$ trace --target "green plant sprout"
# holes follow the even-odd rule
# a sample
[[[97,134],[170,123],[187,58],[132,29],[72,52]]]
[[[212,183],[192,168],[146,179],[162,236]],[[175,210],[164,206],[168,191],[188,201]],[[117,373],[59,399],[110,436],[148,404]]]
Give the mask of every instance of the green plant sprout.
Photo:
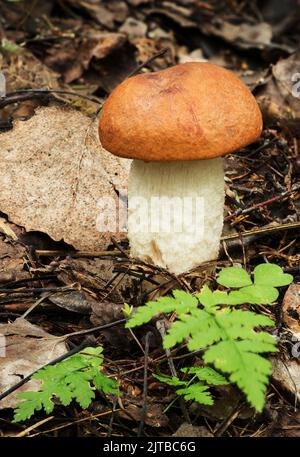
[[[285,274],[280,266],[273,264],[260,264],[253,270],[253,278],[243,269],[239,267],[233,267],[223,268],[218,275],[217,280],[218,284],[232,290],[212,290],[206,285],[195,296],[181,290],[173,290],[173,297],[162,297],[155,301],[150,301],[146,305],[139,307],[125,325],[129,328],[139,326],[148,322],[155,316],[163,313],[176,313],[176,318],[168,330],[163,340],[164,348],[169,349],[186,340],[188,349],[192,351],[203,350],[204,370],[212,366],[217,370],[226,375],[231,383],[235,383],[244,393],[248,401],[258,412],[262,411],[265,401],[265,395],[272,368],[271,362],[263,354],[277,351],[275,338],[261,328],[273,327],[274,323],[268,316],[247,310],[233,308],[239,305],[251,304],[258,305],[266,305],[274,303],[277,299],[279,294],[277,287],[285,286],[291,283],[293,279],[291,275]],[[212,404],[213,399],[208,390],[210,385],[216,385],[216,380],[224,384],[227,380],[219,373],[212,371],[210,380],[201,374],[201,368],[186,368],[190,373],[194,373],[199,381],[195,383],[182,381],[176,378],[160,377],[160,379],[176,388],[176,392],[188,400],[194,400],[206,404]]]
[[[225,385],[229,382],[219,373],[209,367],[192,367],[188,368],[182,368],[181,371],[193,376],[188,380],[181,380],[175,377],[171,378],[166,376],[154,375],[155,378],[175,388],[177,394],[183,396],[185,400],[192,400],[202,404],[209,405],[213,405],[213,398],[210,392],[208,391],[210,386]]]
[[[54,398],[58,399],[62,405],[67,406],[75,399],[83,409],[87,408],[95,397],[95,388],[106,394],[119,394],[117,382],[103,374],[100,369],[103,362],[102,347],[89,347],[52,366],[48,366],[43,368],[33,375],[32,379],[42,380],[42,385],[38,391],[27,391],[18,394],[18,398],[23,399],[17,405],[15,409],[13,422],[19,422],[30,418],[37,411],[44,409],[48,415],[53,411],[55,405]]]

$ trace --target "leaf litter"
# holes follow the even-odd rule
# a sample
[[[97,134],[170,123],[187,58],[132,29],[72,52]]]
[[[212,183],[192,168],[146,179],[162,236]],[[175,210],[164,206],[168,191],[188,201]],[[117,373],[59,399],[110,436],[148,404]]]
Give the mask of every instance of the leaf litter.
[[[70,288],[54,292],[32,311],[28,318],[31,324],[52,334],[61,335],[112,323],[122,317],[124,304],[136,306],[180,288],[197,292],[205,282],[214,281],[216,267],[246,264],[251,270],[262,261],[277,262],[299,282],[299,227],[291,229],[290,223],[297,224],[300,216],[299,189],[293,190],[299,182],[299,99],[292,94],[291,76],[300,61],[296,49],[300,38],[298,1],[267,0],[257,8],[252,2],[198,2],[191,0],[152,2],[148,0],[80,1],[69,0],[62,2],[47,0],[32,7],[31,2],[1,3],[0,65],[7,78],[8,91],[35,89],[61,90],[79,95],[52,93],[17,100],[0,109],[0,132],[1,154],[0,183],[0,288],[0,317],[5,326],[19,315],[21,306],[30,306],[51,288]],[[127,181],[128,166],[113,158],[100,148],[95,133],[95,113],[109,92],[141,64],[166,47],[170,51],[150,62],[140,71],[151,71],[164,68],[177,62],[206,60],[220,64],[237,73],[254,92],[264,114],[264,131],[260,142],[226,159],[226,195],[224,235],[236,237],[223,242],[219,260],[211,265],[203,266],[179,278],[126,257],[127,244],[123,234],[115,234],[115,243],[95,230],[96,198],[106,195],[115,196]],[[176,401],[171,390],[150,378],[159,366],[168,369],[167,356],[160,350],[160,339],[152,326],[143,330],[152,332],[150,349],[147,405],[149,414],[144,415],[145,400],[143,394],[145,357],[140,345],[145,346],[145,333],[136,330],[133,335],[119,325],[95,334],[96,341],[105,339],[108,372],[122,379],[121,413],[103,418],[103,427],[89,415],[96,409],[107,412],[107,407],[99,397],[87,413],[88,420],[77,425],[79,435],[104,435],[111,426],[116,433],[137,436],[139,422],[143,420],[148,435],[170,436],[174,433],[198,433],[197,429],[181,431],[186,413]],[[295,390],[285,368],[291,366],[297,371],[299,364],[291,352],[298,343],[292,339],[297,325],[293,300],[280,296],[274,310],[280,338],[282,378],[270,386],[264,416],[256,417],[232,386],[215,389],[216,403],[213,407],[201,408],[188,404],[188,413],[200,434],[262,436],[298,434],[299,418],[294,412]],[[18,337],[21,361],[29,338],[35,351],[37,338],[25,333]],[[174,363],[179,370],[185,355],[183,348]],[[256,234],[241,238],[240,233],[256,228]],[[68,434],[72,432],[64,419],[58,419]],[[73,344],[79,344],[84,336],[71,338]],[[47,431],[47,426],[37,428],[37,435]],[[11,433],[12,425],[4,425],[4,432]],[[46,243],[44,233],[50,236]]]
[[[130,161],[119,159],[100,149],[96,136],[96,122],[74,110],[52,107],[38,110],[35,116],[25,122],[17,122],[13,130],[1,135],[1,164],[0,177],[1,211],[8,215],[9,219],[29,231],[34,230],[44,232],[57,241],[63,240],[78,250],[101,249],[110,242],[110,235],[97,229],[97,221],[101,207],[101,202],[104,197],[114,199],[117,203],[117,192],[122,192],[126,198],[126,186]],[[116,237],[122,237],[122,233],[115,232]]]

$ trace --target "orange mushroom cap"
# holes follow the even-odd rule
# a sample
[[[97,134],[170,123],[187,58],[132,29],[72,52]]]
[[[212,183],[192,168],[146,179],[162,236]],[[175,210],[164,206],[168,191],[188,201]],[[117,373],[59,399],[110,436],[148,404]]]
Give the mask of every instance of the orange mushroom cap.
[[[210,159],[230,153],[252,143],[260,136],[262,129],[262,115],[254,97],[246,85],[231,72],[219,66],[209,63],[195,63],[191,62],[174,66],[154,73],[147,73],[132,77],[121,83],[109,96],[102,110],[99,123],[99,137],[104,148],[120,157],[150,161],[169,161]]]

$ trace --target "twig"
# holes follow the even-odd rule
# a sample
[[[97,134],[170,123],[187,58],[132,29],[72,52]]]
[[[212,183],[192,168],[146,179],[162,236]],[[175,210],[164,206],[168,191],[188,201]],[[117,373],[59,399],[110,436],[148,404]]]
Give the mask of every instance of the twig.
[[[148,382],[148,371],[149,355],[149,351],[151,332],[147,332],[145,339],[144,360],[144,371],[143,392],[143,404],[141,412],[141,417],[140,424],[139,424],[137,436],[140,437],[142,436],[144,427],[145,419],[147,411],[147,404]]]
[[[269,205],[273,203],[278,201],[294,192],[300,190],[300,184],[295,186],[290,190],[282,192],[281,194],[269,199],[262,202],[256,204],[248,208],[243,209],[239,209],[235,212],[231,214],[224,218],[224,221],[227,221],[235,217],[242,215],[248,214],[258,208]]]
[[[38,306],[46,299],[53,294],[49,293],[47,294],[45,294],[29,307],[22,316],[23,319],[25,319],[30,312]]]
[[[0,291],[1,294],[14,294],[19,292],[31,294],[30,293],[56,292],[61,292],[78,290],[78,287],[74,288],[73,286],[64,286],[62,287],[54,287],[46,288],[48,287],[42,288],[25,288],[19,289],[1,288]]]
[[[115,326],[120,325],[126,322],[126,318],[115,321],[101,326],[97,326],[90,329],[82,330],[83,331],[72,332],[68,334],[62,336],[61,339],[65,339],[70,337],[73,336],[84,335],[92,333],[96,331],[99,331],[114,327]]]
[[[237,405],[229,416],[230,417],[225,418],[224,420],[219,427],[215,430],[214,435],[215,437],[219,437],[223,435],[228,428],[232,423],[239,415],[241,411],[244,406],[244,404],[240,405]]]
[[[126,77],[128,78],[138,74],[142,68],[143,68],[151,63],[156,59],[164,55],[171,50],[169,49],[171,48],[163,48],[162,50],[158,52],[142,63]]]
[[[125,255],[120,251],[77,251],[73,252],[54,250],[35,250],[35,254],[39,256],[51,257],[56,256],[66,256],[68,255],[72,257],[104,257],[108,256],[115,257],[120,257]],[[221,237],[221,241],[227,241],[235,239],[242,237],[248,237],[263,234],[271,233],[284,230],[290,230],[300,228],[300,221],[275,226],[271,226],[263,227],[256,229],[245,231],[234,234],[229,235],[225,235]],[[130,252],[128,251],[124,250],[124,252]]]
[[[117,409],[117,398],[115,395],[112,400],[112,406],[111,417],[109,423],[107,436],[110,437],[112,433],[113,429],[113,425],[114,421],[115,413]]]
[[[89,415],[86,417],[79,419],[60,425],[57,426],[51,429],[45,431],[41,431],[33,435],[30,436],[34,437],[43,434],[49,433],[63,429],[86,421],[90,421],[96,418],[102,417],[111,414],[111,410],[103,412],[93,415]],[[120,410],[120,409],[116,409],[115,412],[121,411]]]
[[[226,241],[240,238],[241,237],[247,237],[251,236],[262,235],[270,233],[274,233],[278,231],[296,229],[300,228],[300,220],[299,222],[295,222],[276,226],[271,226],[263,227],[256,229],[245,231],[230,235],[228,235],[221,237],[221,241]]]
[[[129,256],[128,251],[125,250],[117,241],[114,236],[111,236],[111,240],[112,242],[118,250],[122,253],[123,253],[123,255],[129,259]]]
[[[177,372],[174,364],[171,352],[169,349],[165,349],[165,351],[172,377],[177,378],[178,378]],[[182,397],[179,397],[179,401],[180,407],[186,422],[190,424],[191,424],[191,420],[184,401]],[[160,334],[162,339],[163,339],[166,333],[165,323],[163,320],[159,320],[156,322],[156,326]]]
[[[276,139],[278,138],[274,137],[270,140],[265,140],[263,144],[261,145],[256,149],[249,153],[248,152],[246,156],[243,156],[243,159],[248,159],[252,156],[260,152],[267,147],[268,147],[272,144],[278,140]]]
[[[0,109],[1,109],[10,104],[14,104],[15,103],[33,99],[36,98],[40,98],[44,99],[49,98],[49,94],[46,93],[48,92],[42,91],[37,91],[35,90],[28,93],[24,93],[24,91],[16,93],[12,93],[8,94],[2,99],[0,101]]]
[[[25,284],[29,282],[35,282],[54,279],[54,278],[58,278],[56,274],[50,274],[46,275],[37,277],[27,278],[8,282],[4,283],[6,284],[0,285],[0,294],[3,287],[7,288],[10,288],[10,286],[15,286]]]
[[[34,430],[44,424],[55,418],[55,416],[49,416],[28,427],[24,430],[16,435],[14,436],[17,437],[23,437],[27,435],[30,432]]]
[[[102,257],[119,256],[123,256],[123,254],[119,251],[76,251],[72,252],[60,250],[36,250],[34,251],[36,255],[45,257],[52,256],[50,257],[57,256],[68,256],[76,258],[77,257]]]
[[[89,96],[75,92],[63,90],[47,89],[22,89],[7,93],[3,100],[0,101],[0,109],[8,104],[17,103],[15,102],[24,101],[29,99],[48,96],[51,94],[57,94],[75,96],[79,97],[99,105],[103,104],[99,99]]]

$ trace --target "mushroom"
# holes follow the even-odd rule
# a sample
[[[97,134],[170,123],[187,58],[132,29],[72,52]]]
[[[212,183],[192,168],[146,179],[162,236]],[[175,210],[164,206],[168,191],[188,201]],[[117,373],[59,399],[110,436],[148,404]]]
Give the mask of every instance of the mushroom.
[[[224,186],[223,156],[254,142],[262,132],[262,116],[254,97],[246,86],[231,72],[214,64],[189,62],[159,71],[131,77],[120,84],[110,95],[104,105],[99,122],[99,137],[104,148],[117,156],[134,159],[131,166],[128,188],[128,235],[132,256],[165,268],[176,274],[185,272],[201,263],[218,257],[223,222]]]

